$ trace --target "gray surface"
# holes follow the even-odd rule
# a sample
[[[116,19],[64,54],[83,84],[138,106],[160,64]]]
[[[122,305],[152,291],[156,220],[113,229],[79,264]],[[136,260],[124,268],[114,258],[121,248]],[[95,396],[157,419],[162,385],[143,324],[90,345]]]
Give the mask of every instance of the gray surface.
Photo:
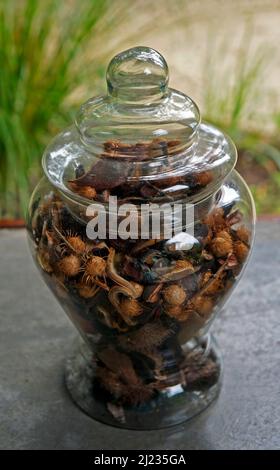
[[[192,449],[280,449],[280,416],[279,409],[280,389],[279,385],[280,341],[279,329],[280,321],[279,297],[280,289],[280,222],[263,222],[258,225],[255,249],[249,266],[242,281],[233,295],[222,318],[217,320],[214,329],[224,354],[225,371],[223,388],[219,399],[208,411],[189,423],[165,430],[144,432],[119,430],[98,423],[87,417],[71,402],[63,383],[64,360],[71,351],[75,334],[75,330],[40,278],[29,255],[24,231],[0,231],[0,334],[0,448],[5,449]]]

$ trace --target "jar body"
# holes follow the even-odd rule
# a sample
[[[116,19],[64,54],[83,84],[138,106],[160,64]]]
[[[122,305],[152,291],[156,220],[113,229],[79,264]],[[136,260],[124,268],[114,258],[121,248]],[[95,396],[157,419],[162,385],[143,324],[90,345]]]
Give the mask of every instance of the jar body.
[[[46,282],[83,338],[86,346],[67,364],[67,384],[74,399],[87,413],[100,420],[113,425],[141,429],[157,428],[182,422],[196,414],[208,405],[218,393],[221,373],[221,362],[216,348],[209,343],[208,331],[216,314],[220,311],[239,280],[251,250],[254,232],[254,208],[250,192],[240,176],[234,170],[216,194],[195,209],[196,217],[193,229],[194,243],[188,249],[167,239],[131,240],[114,239],[90,240],[87,236],[86,225],[70,202],[44,178],[33,192],[29,211],[28,228],[33,256]]]

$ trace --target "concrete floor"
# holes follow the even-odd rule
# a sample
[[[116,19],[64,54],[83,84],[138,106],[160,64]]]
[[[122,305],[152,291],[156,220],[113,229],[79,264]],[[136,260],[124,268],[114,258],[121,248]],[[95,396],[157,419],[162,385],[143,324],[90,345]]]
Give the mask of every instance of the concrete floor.
[[[24,231],[0,231],[0,442],[1,449],[160,449],[280,449],[279,427],[280,423],[279,403],[280,399],[279,374],[280,352],[280,314],[279,303],[280,281],[280,223],[275,221],[258,223],[255,249],[249,266],[241,283],[233,295],[224,314],[213,326],[223,352],[225,369],[223,389],[217,402],[208,411],[189,423],[165,430],[144,432],[120,430],[96,422],[85,415],[71,402],[63,383],[64,360],[71,351],[76,335],[74,329],[41,279],[29,254]]]

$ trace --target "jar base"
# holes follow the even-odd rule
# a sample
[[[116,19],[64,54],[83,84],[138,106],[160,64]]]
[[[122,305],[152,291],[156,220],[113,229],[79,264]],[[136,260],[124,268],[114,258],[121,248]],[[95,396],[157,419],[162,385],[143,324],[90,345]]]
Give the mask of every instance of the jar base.
[[[104,394],[94,388],[94,369],[92,365],[92,354],[85,347],[81,349],[72,357],[67,360],[65,377],[67,389],[76,405],[89,416],[96,420],[109,425],[128,429],[145,430],[159,429],[182,423],[189,420],[203,411],[217,398],[221,387],[222,367],[221,355],[215,339],[210,341],[211,337],[209,335],[200,340],[199,346],[203,357],[207,356],[216,369],[215,376],[215,381],[206,379],[199,381],[189,389],[183,384],[168,387],[159,393],[157,397],[152,399],[148,402],[135,406],[122,406],[104,401]]]

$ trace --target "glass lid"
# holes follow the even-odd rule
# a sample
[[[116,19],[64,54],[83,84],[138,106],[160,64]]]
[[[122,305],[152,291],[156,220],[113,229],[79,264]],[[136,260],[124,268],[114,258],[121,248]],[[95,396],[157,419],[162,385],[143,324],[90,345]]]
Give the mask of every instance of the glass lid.
[[[186,199],[190,202],[201,200],[215,191],[236,164],[236,150],[232,141],[219,130],[205,123],[201,123],[199,109],[192,99],[181,92],[168,87],[169,74],[165,59],[156,51],[147,47],[136,47],[116,55],[111,61],[107,70],[107,95],[93,98],[84,103],[78,111],[75,123],[57,136],[46,149],[43,158],[43,168],[50,182],[66,195],[77,200],[83,204],[88,204],[95,200],[105,202],[111,194],[117,196],[120,200],[133,199],[133,201]]]

